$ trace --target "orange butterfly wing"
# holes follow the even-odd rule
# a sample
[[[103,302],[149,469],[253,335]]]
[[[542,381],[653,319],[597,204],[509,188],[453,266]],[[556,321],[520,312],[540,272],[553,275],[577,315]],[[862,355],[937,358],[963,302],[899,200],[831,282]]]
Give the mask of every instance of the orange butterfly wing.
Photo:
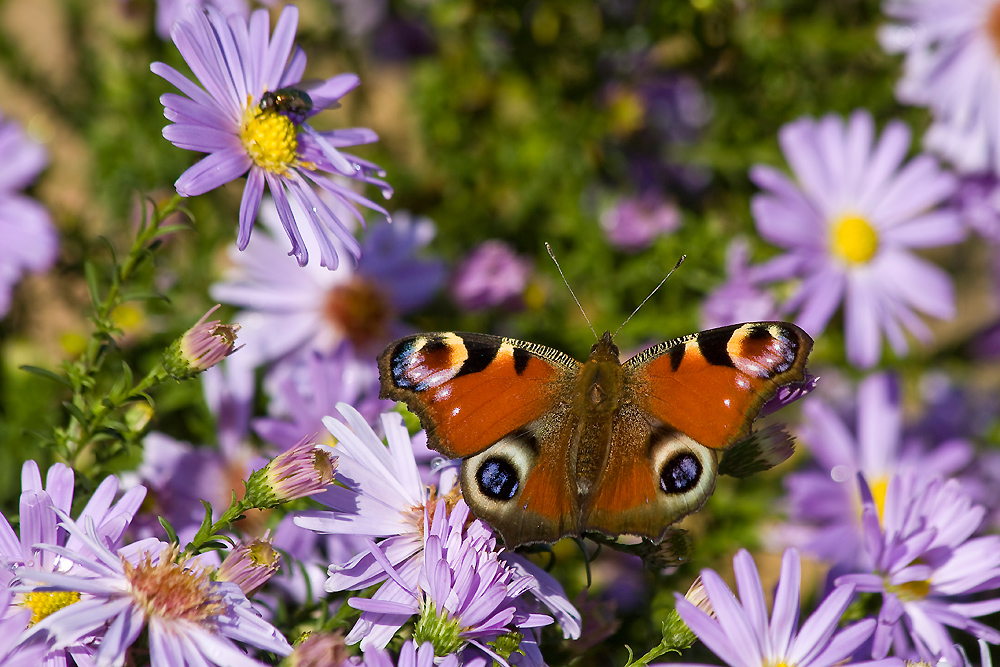
[[[445,332],[410,336],[397,341],[378,357],[382,386],[381,397],[404,401],[426,429],[430,447],[451,458],[466,458],[481,451],[553,409],[572,383],[580,365],[576,360],[555,350],[539,345],[486,334]]]
[[[763,404],[775,396],[780,386],[804,380],[804,369],[813,341],[804,331],[795,325],[783,322],[761,322],[730,326],[706,331],[655,346],[630,359],[624,364],[627,385],[631,387],[635,402],[657,421],[685,434],[702,445],[715,449],[724,449],[747,435]]]

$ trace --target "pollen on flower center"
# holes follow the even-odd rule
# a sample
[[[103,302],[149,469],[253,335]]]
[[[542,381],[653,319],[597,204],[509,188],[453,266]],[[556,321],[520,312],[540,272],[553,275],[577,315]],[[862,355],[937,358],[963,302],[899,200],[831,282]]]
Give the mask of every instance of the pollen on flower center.
[[[391,314],[390,306],[387,300],[372,282],[360,276],[354,276],[349,282],[333,287],[328,294],[324,310],[328,319],[346,335],[356,347],[360,348],[385,338],[387,325]]]
[[[889,478],[882,477],[874,480],[870,485],[870,489],[876,509],[877,509],[880,523],[881,523],[884,515],[884,508]]]
[[[157,616],[169,619],[203,622],[216,616],[225,610],[225,606],[218,595],[212,592],[207,571],[202,569],[186,569],[182,564],[175,562],[177,546],[162,551],[158,562],[154,564],[149,553],[136,567],[123,560],[124,573],[129,582],[132,596],[144,609],[148,616]]]
[[[24,594],[23,598],[20,603],[23,607],[30,609],[32,613],[30,625],[34,625],[53,613],[79,601],[81,597],[79,592],[71,591],[37,591]]]
[[[832,226],[832,245],[834,253],[849,263],[854,264],[862,264],[868,262],[878,250],[879,242],[878,234],[865,218],[855,215],[846,215],[835,221]]]
[[[290,166],[297,164],[297,157],[296,153],[298,146],[296,126],[288,117],[274,110],[262,111],[259,106],[248,105],[241,130],[241,140],[249,155],[257,166],[277,175],[284,175]]]

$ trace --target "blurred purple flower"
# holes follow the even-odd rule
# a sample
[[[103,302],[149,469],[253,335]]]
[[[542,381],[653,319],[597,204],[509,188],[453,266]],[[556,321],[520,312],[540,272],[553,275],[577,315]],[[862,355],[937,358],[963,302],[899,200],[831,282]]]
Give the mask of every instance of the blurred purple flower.
[[[862,475],[859,480],[863,502],[864,550],[871,563],[872,574],[850,574],[838,578],[835,585],[855,587],[857,591],[882,593],[882,606],[872,648],[872,657],[879,658],[886,656],[892,646],[895,656],[932,662],[944,657],[952,666],[962,663],[947,629],[951,627],[969,632],[993,644],[1000,643],[1000,631],[972,619],[1000,611],[1000,597],[969,599],[972,593],[991,593],[995,596],[1000,585],[1000,535],[971,538],[981,524],[986,511],[964,494],[957,480],[925,479],[912,474],[899,474],[889,479],[883,503],[874,497]]]
[[[334,176],[376,184],[387,197],[391,191],[384,182],[372,176],[378,167],[342,152],[340,148],[377,141],[376,133],[360,127],[319,133],[304,120],[331,106],[360,83],[356,75],[339,75],[281,101],[264,96],[295,87],[301,79],[306,59],[303,51],[293,44],[299,12],[294,5],[284,7],[271,38],[267,10],[254,11],[248,24],[237,15],[223,16],[216,8],[190,9],[186,18],[173,25],[172,38],[204,90],[166,64],[153,62],[151,69],[187,96],[167,93],[161,97],[167,119],[173,123],[163,129],[163,136],[180,148],[209,153],[174,183],[182,197],[206,193],[249,172],[241,205],[237,245],[241,251],[247,247],[266,183],[299,266],[308,264],[308,248],[299,225],[310,228],[320,251],[320,265],[332,269],[338,267],[338,250],[345,250],[356,258],[362,251],[342,218],[364,221],[356,203],[388,215],[386,210],[356,193]],[[318,188],[338,203],[336,213],[313,188]]]
[[[513,248],[502,240],[489,240],[475,248],[456,270],[451,282],[451,292],[453,298],[460,308],[467,310],[474,310],[493,307],[515,308],[521,305],[522,296],[528,284],[532,269],[530,260],[516,254]]]
[[[774,297],[759,287],[763,283],[771,279],[760,271],[760,267],[749,267],[749,247],[746,239],[741,237],[731,242],[727,250],[726,259],[727,279],[725,283],[711,292],[702,304],[702,326],[707,329],[747,322],[775,320],[779,317]]]
[[[806,401],[803,408],[804,421],[799,430],[800,442],[805,444],[815,459],[815,467],[792,473],[785,478],[792,529],[786,532],[796,546],[835,565],[835,572],[857,567],[862,554],[859,491],[857,487],[857,474],[862,472],[869,481],[877,502],[881,503],[890,476],[901,471],[912,471],[927,478],[952,476],[972,462],[973,450],[969,443],[958,438],[929,444],[910,437],[904,438],[901,402],[897,380],[889,375],[875,374],[861,382],[856,391],[856,427],[851,429],[831,406],[816,397]]]
[[[380,413],[391,409],[394,403],[378,399],[379,385],[377,371],[373,364],[363,362],[350,353],[349,346],[340,345],[331,354],[315,351],[307,355],[302,365],[279,365],[265,378],[265,393],[269,396],[268,409],[271,417],[253,419],[253,429],[261,438],[282,450],[292,447],[303,438],[323,439],[328,433],[322,422],[324,417],[334,413],[337,404],[343,402],[351,405],[361,413],[369,424],[375,424]]]
[[[0,155],[4,156],[0,164],[0,236],[3,240],[3,248],[0,252],[0,317],[6,316],[10,308],[13,288],[25,272],[43,272],[54,264],[58,255],[58,235],[47,210],[34,199],[23,196],[18,191],[30,185],[42,170],[47,162],[45,150],[29,138],[17,123],[6,119],[0,113]]]
[[[838,630],[838,625],[853,596],[853,589],[849,586],[839,588],[826,597],[813,614],[798,628],[801,577],[799,554],[794,548],[784,552],[772,613],[768,619],[763,588],[754,560],[745,549],[740,549],[733,561],[739,601],[714,570],[702,570],[701,579],[714,615],[710,615],[678,593],[676,607],[679,615],[704,644],[725,663],[733,667],[769,667],[775,665],[794,665],[798,667],[832,667],[845,661],[870,637],[875,628],[875,620],[867,619]]]
[[[59,512],[63,527],[85,548],[85,553],[53,545],[40,545],[62,561],[78,566],[67,572],[42,572],[19,568],[17,592],[28,593],[35,590],[79,592],[81,599],[45,617],[21,637],[25,644],[44,637],[58,649],[76,645],[90,636],[101,635],[94,662],[100,665],[124,664],[127,651],[143,629],[148,627],[150,662],[153,667],[183,664],[259,667],[261,663],[245,654],[236,641],[286,656],[292,648],[277,629],[259,617],[236,583],[213,581],[207,570],[195,561],[178,560],[178,548],[150,538],[114,552],[100,541],[88,520],[86,529]]]
[[[269,461],[249,442],[249,418],[252,407],[252,385],[243,384],[244,378],[224,364],[207,370],[202,375],[206,403],[216,419],[217,446],[201,445],[179,441],[162,433],[150,432],[144,439],[143,460],[136,475],[149,490],[151,509],[143,514],[143,535],[159,534],[160,529],[157,517],[162,516],[171,522],[182,541],[192,538],[204,516],[203,499],[211,503],[216,517],[229,506],[233,492],[242,497],[244,483],[253,471],[262,468]],[[258,535],[262,530],[260,512],[250,511],[242,525],[247,532]]]
[[[961,172],[1000,171],[1000,129],[995,120],[1000,111],[1000,56],[1000,8],[990,0],[885,0],[882,9],[887,16],[898,22],[881,30],[880,41],[887,52],[904,54],[904,72],[896,87],[896,97],[905,103],[929,107],[934,118],[924,137],[925,146],[949,159]]]
[[[663,199],[658,194],[648,193],[641,196],[620,198],[600,216],[600,223],[610,244],[622,249],[633,252],[646,248],[657,236],[671,233],[679,227],[681,222],[680,212],[674,203]]]
[[[843,302],[848,361],[859,367],[870,367],[879,361],[883,335],[898,355],[907,351],[906,331],[926,341],[931,334],[916,312],[944,319],[953,318],[955,305],[952,281],[941,269],[914,254],[910,250],[956,243],[965,232],[954,210],[935,208],[952,197],[957,185],[953,176],[941,170],[932,158],[922,155],[903,165],[910,140],[909,130],[897,120],[889,123],[876,143],[873,117],[866,111],[858,110],[846,122],[831,114],[820,119],[802,118],[784,126],[778,136],[797,183],[770,166],[758,165],[751,169],[750,178],[765,191],[753,198],[751,206],[759,233],[764,239],[789,251],[765,264],[771,276],[802,281],[782,311],[797,312],[796,322],[815,337],[821,333],[838,307]]]
[[[397,318],[427,303],[443,283],[445,272],[443,262],[418,258],[418,253],[434,236],[434,224],[425,218],[412,219],[405,212],[398,214],[392,225],[384,223],[371,226],[362,239],[362,255],[355,269],[343,264],[332,272],[316,266],[299,267],[288,257],[273,236],[260,236],[257,242],[244,253],[231,253],[233,265],[222,282],[211,286],[212,298],[244,308],[233,318],[241,323],[240,340],[246,347],[227,361],[244,374],[261,365],[278,360],[299,364],[315,351],[330,353],[346,340],[354,351],[373,361],[374,353],[406,330]],[[261,218],[269,231],[276,232],[279,222],[265,210]],[[303,230],[305,238],[311,238],[309,230]]]
[[[211,6],[218,10],[222,15],[227,17],[231,14],[236,14],[245,21],[248,19],[250,10],[248,0],[156,0],[156,9],[155,28],[158,36],[165,40],[169,38],[171,29],[175,22],[185,16],[190,6],[200,8]]]

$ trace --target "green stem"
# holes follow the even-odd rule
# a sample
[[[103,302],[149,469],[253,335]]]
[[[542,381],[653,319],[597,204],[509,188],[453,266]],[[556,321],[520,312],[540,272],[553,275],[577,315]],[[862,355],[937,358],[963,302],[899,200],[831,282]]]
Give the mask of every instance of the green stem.
[[[74,388],[72,403],[86,418],[82,423],[76,416],[71,415],[68,427],[58,438],[62,456],[72,465],[76,464],[107,416],[115,409],[120,407],[126,400],[112,401],[108,397],[94,405],[91,394],[96,384],[96,377],[103,365],[109,350],[114,344],[112,314],[121,303],[122,288],[131,280],[140,263],[146,256],[150,245],[157,237],[164,220],[178,210],[181,200],[180,195],[176,194],[161,208],[156,206],[149,221],[144,217],[136,237],[123,263],[115,265],[115,272],[105,298],[96,306],[93,320],[97,329],[90,337],[84,354],[70,366],[70,375]],[[156,368],[138,384],[123,394],[126,399],[166,379],[162,368]]]

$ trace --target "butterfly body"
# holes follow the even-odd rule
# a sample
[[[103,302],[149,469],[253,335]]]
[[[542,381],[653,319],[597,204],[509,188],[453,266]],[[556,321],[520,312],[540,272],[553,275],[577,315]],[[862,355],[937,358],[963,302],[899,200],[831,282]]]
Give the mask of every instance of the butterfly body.
[[[700,508],[714,490],[720,452],[746,435],[761,406],[784,384],[802,380],[812,340],[793,324],[767,322],[732,326],[695,334],[655,346],[622,363],[610,333],[603,334],[584,363],[542,345],[482,334],[448,332],[413,335],[391,344],[379,357],[383,397],[405,401],[427,430],[429,446],[451,458],[463,458],[460,476],[464,497],[476,515],[497,529],[508,547],[534,542],[552,542],[564,536],[598,532],[613,536],[629,533],[658,541],[673,522]]]

